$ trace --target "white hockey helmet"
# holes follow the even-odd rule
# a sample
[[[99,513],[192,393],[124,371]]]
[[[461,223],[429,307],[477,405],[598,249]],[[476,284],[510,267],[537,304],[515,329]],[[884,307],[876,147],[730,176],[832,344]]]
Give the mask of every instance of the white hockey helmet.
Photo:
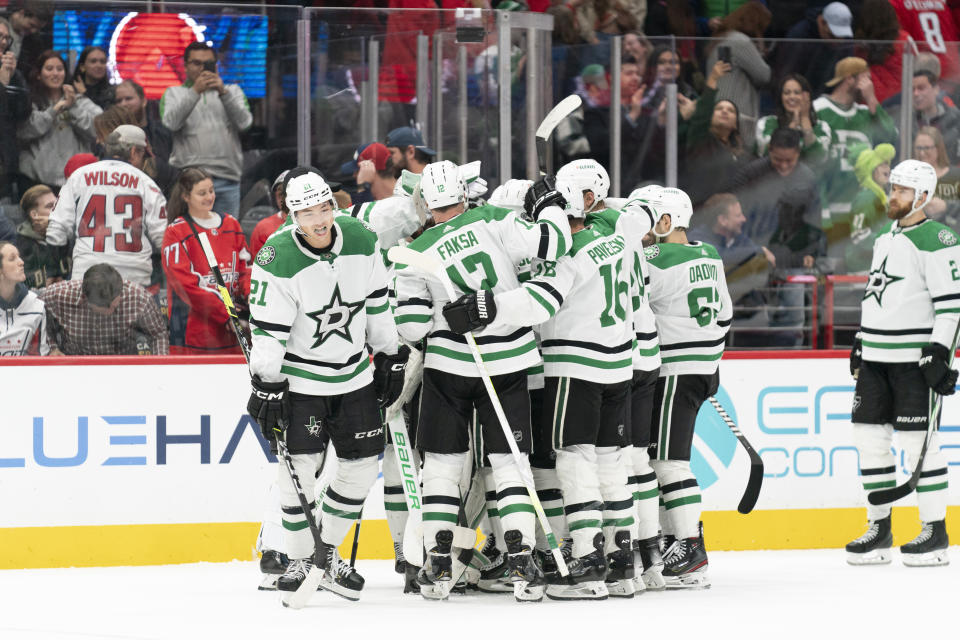
[[[492,205],[499,207],[510,209],[516,212],[523,210],[525,196],[527,192],[533,184],[533,180],[515,179],[510,179],[504,184],[497,187],[493,192],[488,202]]]
[[[683,190],[669,187],[659,187],[654,193],[652,189],[647,201],[654,210],[657,216],[657,222],[665,215],[670,215],[670,228],[664,233],[658,233],[654,228],[654,234],[659,238],[665,237],[678,228],[689,228],[693,212],[692,202],[689,197]]]
[[[427,164],[421,175],[419,186],[419,191],[428,211],[437,209],[467,201],[467,190],[458,166],[449,160]]]
[[[329,201],[335,209],[337,205],[330,187],[320,175],[312,171],[292,178],[287,183],[285,193],[285,202],[288,210],[292,213]]]
[[[568,181],[582,191],[591,191],[594,195],[594,203],[604,200],[608,196],[610,185],[609,175],[602,165],[593,159],[583,159],[568,163],[559,169],[556,175],[558,182],[561,180]]]
[[[657,196],[663,187],[657,184],[649,184],[637,188],[632,191],[627,198],[628,202],[632,200],[641,200],[648,201]]]
[[[558,175],[556,181],[556,190],[563,196],[566,201],[566,205],[564,211],[568,217],[578,218],[582,219],[586,216],[583,192],[577,185],[570,181],[563,179]]]
[[[925,204],[929,202],[936,191],[938,179],[936,171],[929,163],[912,159],[902,161],[891,171],[889,181],[891,185],[895,184],[904,187],[913,188],[915,192],[913,202],[911,206],[911,214],[918,209],[918,201],[925,193],[927,197]]]

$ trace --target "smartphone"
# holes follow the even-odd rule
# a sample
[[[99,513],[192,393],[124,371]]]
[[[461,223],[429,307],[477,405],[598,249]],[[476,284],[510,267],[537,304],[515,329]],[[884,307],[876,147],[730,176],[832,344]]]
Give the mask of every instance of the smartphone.
[[[730,46],[722,45],[718,47],[718,59],[721,61],[729,64],[731,61],[731,53]]]
[[[217,72],[217,62],[214,60],[208,60],[203,63],[203,69],[206,71]]]

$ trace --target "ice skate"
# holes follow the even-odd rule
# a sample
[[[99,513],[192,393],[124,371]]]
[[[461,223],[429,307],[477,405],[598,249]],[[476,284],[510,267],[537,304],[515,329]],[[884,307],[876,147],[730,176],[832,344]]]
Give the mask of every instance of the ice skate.
[[[285,571],[277,580],[276,589],[280,591],[289,592],[296,592],[303,582],[313,565],[312,558],[290,560]]]
[[[441,530],[436,535],[436,544],[428,553],[424,567],[418,573],[417,580],[420,587],[420,593],[425,599],[436,600],[443,600],[448,598],[452,585],[453,574],[451,553],[453,538],[453,532],[449,530]]]
[[[504,556],[496,546],[494,533],[487,537],[481,552],[489,563],[481,572],[477,585],[479,591],[487,593],[511,593],[515,590],[510,579],[509,569]]]
[[[661,591],[665,589],[666,585],[662,574],[664,566],[662,554],[659,545],[659,537],[655,536],[647,539],[634,541],[635,557],[635,564],[642,568],[642,573],[634,578],[637,591],[645,590],[656,591]]]
[[[538,602],[542,600],[546,585],[542,571],[534,561],[533,554],[531,548],[522,544],[522,535],[519,530],[513,529],[504,533],[504,540],[508,547],[508,555],[507,564],[515,598],[519,602]]]
[[[633,598],[637,590],[634,583],[635,573],[635,567],[633,553],[631,546],[630,534],[626,531],[616,532],[615,540],[618,550],[606,555],[607,566],[606,585],[610,597]]]
[[[701,536],[692,538],[679,538],[668,548],[664,558],[663,578],[667,589],[686,589],[709,588],[710,584],[707,572],[708,566],[708,560]]]
[[[325,571],[318,587],[352,601],[358,601],[364,585],[364,579],[349,564],[341,559],[335,546],[321,542],[320,557],[323,562],[321,566]]]
[[[258,590],[265,591],[273,591],[277,590],[277,583],[279,576],[283,575],[289,563],[289,559],[286,555],[274,550],[265,549],[262,553],[260,561],[260,569],[262,576],[261,582],[258,587]]]
[[[923,523],[920,534],[913,540],[900,547],[903,564],[909,567],[921,567],[944,566],[949,564],[947,549],[949,545],[949,540],[944,520]]]
[[[582,557],[574,557],[567,561],[569,574],[563,584],[549,584],[545,593],[549,598],[557,600],[593,600],[606,599],[609,594],[604,582],[606,575],[606,560],[602,552],[603,544],[603,535],[598,533],[594,540],[594,551]]]
[[[885,518],[869,522],[867,531],[859,537],[846,545],[847,563],[855,566],[879,564],[890,564],[892,556],[891,547],[892,547],[891,516],[887,514]]]

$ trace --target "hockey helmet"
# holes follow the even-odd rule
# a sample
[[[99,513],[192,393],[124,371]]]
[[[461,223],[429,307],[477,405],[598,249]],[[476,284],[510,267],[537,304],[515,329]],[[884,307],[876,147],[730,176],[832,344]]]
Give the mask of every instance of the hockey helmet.
[[[492,205],[499,207],[510,209],[516,212],[523,210],[525,195],[533,184],[533,180],[515,179],[510,179],[504,184],[497,187],[493,192],[488,202]]]
[[[656,214],[658,222],[665,215],[670,215],[670,227],[665,233],[658,233],[654,227],[654,233],[657,237],[664,238],[674,230],[680,228],[689,228],[693,212],[692,202],[687,194],[682,190],[670,187],[659,187],[656,191],[650,190],[650,194],[645,200],[652,207]]]
[[[912,159],[901,161],[891,172],[889,181],[892,186],[894,184],[914,189],[914,198],[911,208],[911,214],[918,209],[918,202],[923,195],[927,194],[926,205],[936,192],[938,177],[936,171],[929,163]]]
[[[568,217],[578,218],[582,219],[586,216],[583,192],[579,187],[570,181],[562,179],[558,175],[556,182],[556,189],[563,197],[566,201],[566,205],[564,211]]]
[[[559,169],[556,175],[558,182],[562,180],[570,183],[582,191],[591,191],[594,195],[594,204],[603,200],[608,196],[610,185],[609,175],[602,165],[593,159],[583,159],[568,163]]]
[[[330,187],[318,173],[309,172],[289,179],[286,184],[285,199],[287,209],[293,213],[329,201],[334,208],[337,206]]]
[[[442,161],[428,164],[423,170],[419,185],[420,194],[428,210],[430,211],[467,201],[466,187],[458,166],[449,160]]]

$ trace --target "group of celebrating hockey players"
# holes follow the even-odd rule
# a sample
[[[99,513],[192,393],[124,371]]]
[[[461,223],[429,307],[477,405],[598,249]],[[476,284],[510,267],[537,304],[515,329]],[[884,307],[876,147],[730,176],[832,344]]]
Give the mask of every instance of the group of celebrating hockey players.
[[[698,484],[689,466],[696,413],[719,386],[718,368],[733,313],[722,262],[714,246],[686,238],[694,209],[682,190],[650,184],[621,199],[609,197],[609,178],[600,163],[580,159],[535,182],[513,179],[497,188],[486,203],[470,196],[460,167],[448,161],[429,163],[419,177],[405,172],[392,199],[340,210],[329,186],[315,169],[297,168],[286,173],[279,191],[289,217],[255,255],[250,284],[252,394],[247,407],[268,439],[285,442],[299,485],[285,464],[278,465],[277,485],[283,529],[282,553],[272,552],[277,590],[295,593],[314,570],[324,572],[318,586],[355,601],[365,581],[336,551],[360,515],[383,459],[384,505],[406,591],[437,600],[469,584],[485,591],[509,592],[522,601],[633,597],[638,591],[709,587]],[[918,459],[936,394],[952,394],[958,374],[950,368],[960,309],[960,251],[953,231],[924,217],[923,206],[936,187],[936,175],[926,163],[906,160],[893,171],[888,228],[880,235],[864,303],[862,348],[851,353],[851,372],[858,376],[853,418],[865,490],[894,485],[894,461],[888,445],[894,429],[912,458]],[[946,563],[946,464],[934,438],[927,452],[918,491],[923,532],[902,549],[907,564]],[[422,524],[411,530],[400,469],[390,449],[385,415],[404,415],[418,453]],[[870,508],[871,529],[846,549],[852,564],[890,561],[890,505]],[[402,244],[439,269],[391,262],[387,249]],[[479,526],[488,538],[480,552],[459,533]],[[413,535],[422,558],[403,557]],[[377,206],[394,213],[378,225]],[[298,491],[319,516],[305,513]],[[473,340],[482,355],[483,368],[474,361]]]

